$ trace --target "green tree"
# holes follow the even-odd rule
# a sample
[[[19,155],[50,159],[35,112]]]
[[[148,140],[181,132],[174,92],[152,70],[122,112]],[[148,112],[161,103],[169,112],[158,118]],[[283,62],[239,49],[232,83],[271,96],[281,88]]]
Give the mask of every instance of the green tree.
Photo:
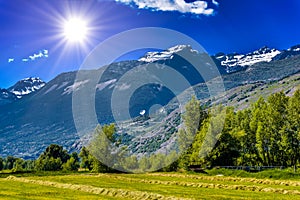
[[[256,143],[255,145],[257,149],[258,157],[259,158],[258,163],[260,163],[263,165],[270,165],[270,153],[269,149],[270,139],[268,128],[267,104],[263,98],[260,98],[252,107],[252,117],[250,123],[250,129],[254,134],[255,132]]]
[[[300,153],[300,100],[300,90],[297,90],[294,94],[289,100],[288,102],[287,115],[287,123],[283,126],[281,130],[281,134],[283,135],[283,151],[286,152],[287,156],[287,161],[288,165],[293,166],[294,166],[294,170],[296,171],[296,166],[299,161]]]
[[[20,172],[24,171],[25,167],[25,161],[23,159],[19,158],[18,157],[14,163],[14,165],[12,171],[15,172]]]
[[[240,143],[240,156],[237,160],[237,165],[254,166],[258,164],[258,153],[256,145],[256,131],[252,131],[251,132],[250,123],[252,116],[251,109],[246,109],[242,111],[238,111],[236,115],[236,120],[238,123],[237,127],[235,128],[236,134]]]
[[[96,127],[92,141],[90,143],[88,148],[90,152],[93,156],[93,171],[102,172],[107,172],[111,171],[111,168],[114,164],[115,159],[114,158],[117,153],[113,151],[113,137],[116,130],[114,124],[109,124],[111,125],[106,125],[102,127],[99,125]]]
[[[207,143],[211,146],[211,150],[205,158],[204,160],[206,164],[210,166],[235,165],[235,162],[239,155],[239,153],[240,143],[238,139],[238,135],[236,133],[235,128],[237,125],[235,119],[235,114],[233,110],[233,108],[229,107],[225,109],[224,108],[225,116],[225,120],[223,124],[218,124],[217,126],[221,126],[223,125],[223,128],[217,128],[218,131],[221,131],[217,134],[212,135],[214,141],[216,141],[215,145],[209,144],[208,140],[204,142]],[[224,117],[223,113],[221,112],[219,116],[220,117]]]
[[[200,105],[200,101],[195,98],[197,97],[193,96],[191,100],[186,104],[185,108],[185,112],[182,116],[184,125],[184,129],[180,129],[178,133],[178,144],[181,155],[178,162],[179,167],[187,170],[190,162],[190,158],[192,153],[192,145],[196,135],[198,131],[201,126],[204,119],[207,118],[207,114],[202,108]]]
[[[63,170],[66,171],[78,171],[78,170],[80,166],[79,162],[73,157],[71,157],[67,162],[62,165]]]
[[[5,161],[0,157],[0,171],[3,170],[4,166],[3,162]]]
[[[288,97],[282,92],[277,92],[279,93],[272,94],[268,99],[267,104],[268,102],[267,116],[270,141],[269,149],[270,151],[270,157],[271,161],[270,164],[275,165],[281,165],[286,166],[286,152],[284,151],[284,147],[282,146],[283,142],[282,140],[284,132],[280,130],[286,125],[287,121],[287,109],[289,97]]]
[[[67,151],[62,148],[64,147],[54,144],[50,144],[46,149],[39,157],[36,161],[36,165],[35,166],[37,170],[52,171],[57,171],[62,169],[62,164],[66,163],[69,160],[70,156],[67,152]]]
[[[133,156],[125,157],[125,158],[123,162],[122,167],[127,171],[134,171],[138,172],[139,164],[136,156],[132,155]]]
[[[148,172],[146,171],[150,170],[151,166],[151,164],[148,156],[143,156],[139,161],[139,168],[141,171],[142,172]]]
[[[5,163],[5,169],[9,169],[9,170],[13,169],[14,164],[16,161],[18,159],[12,156],[8,156],[7,158],[6,156]]]
[[[92,170],[93,166],[92,165],[94,159],[92,155],[90,155],[90,154],[86,147],[82,147],[82,148],[79,154],[79,157],[81,161],[80,162],[80,167],[85,169]]]
[[[166,156],[165,161],[165,165],[168,165],[163,168],[163,171],[167,172],[176,171],[178,170],[178,155],[176,151],[172,151]]]
[[[151,155],[149,161],[150,159],[151,166],[151,170],[154,171],[161,171],[165,164],[164,160],[165,156],[163,154],[157,153],[159,154],[155,154]]]

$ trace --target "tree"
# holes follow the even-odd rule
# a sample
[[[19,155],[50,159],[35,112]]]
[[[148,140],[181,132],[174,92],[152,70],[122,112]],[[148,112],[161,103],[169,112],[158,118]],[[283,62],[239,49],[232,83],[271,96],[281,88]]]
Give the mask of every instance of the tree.
[[[22,172],[25,168],[25,161],[23,159],[19,158],[18,157],[14,163],[13,170],[12,168],[13,172]]]
[[[286,153],[284,150],[283,145],[282,147],[283,142],[282,140],[284,132],[283,133],[282,128],[286,125],[287,121],[287,109],[289,97],[288,97],[281,91],[270,96],[267,101],[268,105],[267,110],[268,130],[269,128],[270,144],[269,146],[271,163],[273,165],[281,165],[286,166]]]
[[[133,156],[125,157],[122,165],[122,167],[127,171],[131,171],[129,172],[136,171],[137,171],[139,167],[139,164],[136,156],[135,155],[131,155]]]
[[[237,135],[235,129],[236,125],[235,114],[232,107],[228,107],[227,109],[222,109],[218,112],[219,114],[214,117],[214,120],[209,119],[205,121],[205,123],[198,134],[196,140],[198,144],[194,143],[194,150],[193,154],[192,159],[200,164],[207,166],[211,166],[234,165],[239,155],[239,151],[240,143]],[[224,123],[219,123],[223,121],[221,118],[225,119]]]
[[[178,155],[176,151],[172,151],[166,156],[165,161],[165,165],[168,165],[162,169],[166,172],[177,171],[178,167]]]
[[[79,162],[73,157],[71,157],[67,162],[63,164],[62,168],[64,169],[62,170],[69,171],[78,171],[78,170],[80,166]]]
[[[64,147],[54,144],[50,144],[46,149],[39,157],[36,162],[36,166],[35,166],[37,170],[53,171],[57,171],[62,169],[62,164],[66,163],[69,160],[70,156],[67,152],[67,151],[62,148]]]
[[[143,156],[139,161],[139,168],[141,171],[142,172],[146,172],[150,170],[151,164],[148,156]]]
[[[251,109],[246,109],[242,111],[238,111],[236,114],[236,120],[238,124],[235,130],[236,131],[236,135],[239,139],[240,143],[240,156],[237,160],[237,165],[255,166],[259,160],[258,157],[258,153],[256,145],[256,133],[255,131],[251,131],[250,126],[250,122],[252,118],[252,116]]]
[[[255,135],[256,139],[256,143],[255,145],[257,149],[258,157],[259,157],[258,162],[262,164],[263,165],[270,165],[270,155],[269,146],[270,138],[268,130],[267,131],[268,126],[267,105],[267,104],[263,98],[260,98],[252,107],[252,113],[251,111],[252,117],[250,123],[250,129]]]
[[[192,144],[198,131],[201,126],[204,119],[207,118],[207,114],[202,108],[200,105],[200,101],[195,98],[197,97],[193,96],[191,100],[186,104],[185,108],[185,112],[182,116],[184,124],[185,129],[180,129],[178,133],[178,144],[180,153],[182,154],[179,159],[178,164],[180,168],[187,169],[190,162],[190,157],[192,153]]]
[[[70,158],[75,158],[73,159],[77,162],[80,162],[80,160],[79,156],[77,152],[72,152],[70,156]]]
[[[113,137],[116,130],[114,124],[109,124],[111,125],[106,125],[102,127],[99,124],[96,128],[94,132],[94,136],[88,147],[89,151],[93,156],[93,171],[102,172],[106,172],[111,171],[111,167],[113,166],[115,162],[114,158],[117,153],[113,151]]]
[[[0,171],[3,170],[4,165],[3,164],[3,160],[0,156]]]
[[[154,171],[159,171],[164,167],[165,161],[164,163],[165,159],[164,161],[165,156],[163,154],[157,153],[159,154],[155,154],[151,155],[149,160],[151,164],[151,170]]]
[[[287,122],[281,131],[283,136],[283,151],[287,153],[289,162],[288,163],[290,166],[294,166],[294,170],[296,171],[296,166],[298,161],[299,163],[300,151],[300,90],[297,90],[294,94],[289,100],[288,102],[287,115]]]
[[[9,169],[9,170],[13,169],[14,164],[16,161],[18,159],[12,156],[8,156],[5,160],[5,169]]]
[[[81,160],[80,165],[81,168],[92,170],[92,165],[93,159],[86,147],[82,147],[81,152],[80,150],[79,156]]]

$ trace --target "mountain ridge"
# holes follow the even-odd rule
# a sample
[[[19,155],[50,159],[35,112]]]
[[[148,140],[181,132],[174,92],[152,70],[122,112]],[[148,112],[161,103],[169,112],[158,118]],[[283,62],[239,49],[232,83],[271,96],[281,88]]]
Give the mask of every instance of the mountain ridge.
[[[83,80],[76,80],[76,71],[63,73],[57,76],[42,87],[35,91],[13,102],[0,106],[0,156],[5,156],[12,155],[28,159],[35,158],[51,143],[56,143],[62,145],[70,151],[78,150],[82,145],[82,141],[77,132],[74,122],[72,108],[72,95],[75,90],[83,90],[88,87],[89,83],[88,78],[92,78],[96,76],[102,68],[84,71],[86,75],[87,79]],[[203,100],[209,98],[209,92],[202,78],[195,73],[189,63],[174,53],[174,57],[162,60],[157,60],[151,63],[136,61],[124,61],[112,64],[107,67],[101,79],[96,86],[95,102],[97,102],[95,110],[99,123],[104,124],[113,122],[111,106],[111,99],[112,93],[116,86],[116,82],[128,71],[136,67],[140,67],[143,69],[148,66],[158,64],[171,66],[186,78],[194,87],[197,97]],[[225,70],[221,73],[226,90],[228,91],[243,85],[259,82],[266,84],[273,82],[300,72],[300,55],[294,54],[283,59],[275,59],[269,62],[258,62],[244,69],[228,73]],[[174,98],[174,94],[159,85],[152,84],[138,89],[130,102],[130,113],[133,118],[140,115],[141,111],[145,110],[144,114],[148,115],[152,106],[157,104],[164,105]],[[1,90],[1,94],[5,95],[10,94],[8,90]],[[289,51],[298,53],[297,46]],[[194,51],[190,51],[192,56],[198,53]],[[220,102],[227,100],[225,92],[225,98],[219,100]],[[173,134],[167,129],[168,137]],[[231,94],[228,98],[235,95]],[[261,53],[264,53],[263,48]]]

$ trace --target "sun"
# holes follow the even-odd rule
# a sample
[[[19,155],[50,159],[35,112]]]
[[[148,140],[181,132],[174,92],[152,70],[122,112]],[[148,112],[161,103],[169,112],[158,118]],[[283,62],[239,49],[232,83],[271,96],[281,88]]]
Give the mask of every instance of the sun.
[[[64,22],[63,29],[63,34],[66,40],[70,42],[77,43],[81,43],[85,41],[83,40],[86,40],[88,33],[88,28],[86,20],[79,18],[70,18]]]

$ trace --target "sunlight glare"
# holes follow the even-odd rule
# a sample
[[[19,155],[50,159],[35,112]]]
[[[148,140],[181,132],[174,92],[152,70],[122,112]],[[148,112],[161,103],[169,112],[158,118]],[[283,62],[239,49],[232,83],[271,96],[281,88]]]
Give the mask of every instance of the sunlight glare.
[[[87,24],[83,19],[77,18],[71,18],[64,23],[64,28],[63,32],[64,36],[68,41],[73,42],[82,42],[86,39],[88,31]]]

